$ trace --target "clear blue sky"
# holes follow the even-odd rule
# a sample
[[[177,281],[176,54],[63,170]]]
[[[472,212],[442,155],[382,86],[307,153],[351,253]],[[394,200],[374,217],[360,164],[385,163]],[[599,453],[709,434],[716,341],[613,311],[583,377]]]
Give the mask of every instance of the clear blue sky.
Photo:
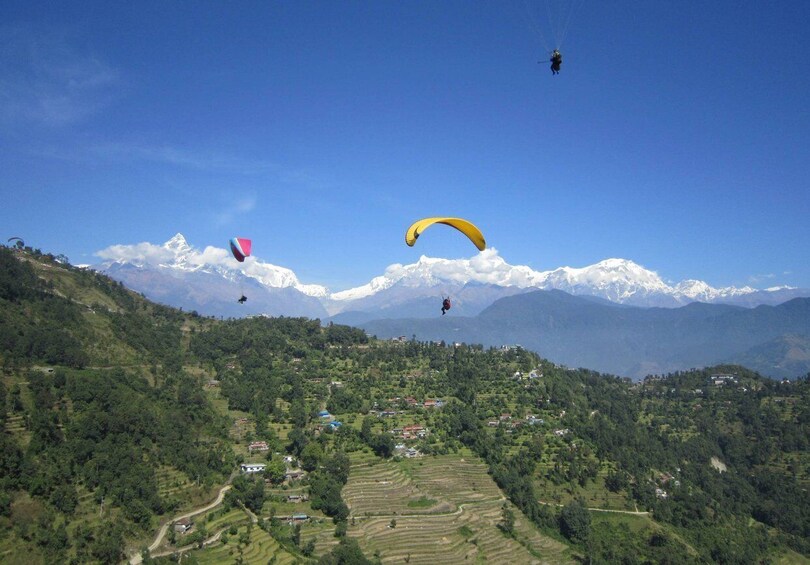
[[[419,256],[472,257],[475,248],[440,227],[411,249],[402,242],[409,221],[427,215],[458,215],[475,221],[507,262],[544,270],[566,265],[580,267],[611,257],[630,258],[672,282],[695,277],[716,286],[810,285],[810,2],[601,2],[585,0],[568,26],[561,75],[551,76],[543,48],[550,45],[546,0],[287,2],[158,1],[48,2],[4,0],[0,5],[0,221],[5,237],[18,236],[44,251],[65,254],[75,264],[96,262],[95,252],[114,244],[161,243],[181,231],[194,247],[225,246],[231,236],[252,237],[258,258],[294,270],[303,282],[325,284],[335,291],[365,283],[392,263],[413,263]]]

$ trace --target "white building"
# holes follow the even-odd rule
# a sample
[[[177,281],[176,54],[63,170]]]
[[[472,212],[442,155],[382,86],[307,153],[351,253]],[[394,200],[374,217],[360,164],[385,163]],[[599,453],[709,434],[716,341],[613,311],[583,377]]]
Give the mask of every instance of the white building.
[[[258,463],[244,463],[240,465],[242,473],[248,474],[259,473],[263,473],[266,467],[266,464]]]

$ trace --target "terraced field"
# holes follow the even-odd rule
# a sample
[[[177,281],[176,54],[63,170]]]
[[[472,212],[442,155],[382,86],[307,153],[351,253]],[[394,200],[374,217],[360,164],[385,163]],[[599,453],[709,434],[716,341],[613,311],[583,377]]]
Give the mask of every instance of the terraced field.
[[[365,456],[354,456],[348,484],[344,487],[343,496],[352,512],[348,534],[357,539],[367,556],[378,555],[383,563],[401,563],[406,560],[410,563],[563,563],[572,561],[566,546],[539,533],[521,513],[512,507],[516,517],[517,539],[508,538],[496,527],[502,517],[502,507],[506,501],[501,492],[486,472],[486,466],[477,457],[449,455],[406,460],[401,462],[385,461]],[[423,498],[437,501],[427,507],[409,507],[408,502]]]
[[[208,548],[191,552],[200,565],[230,563],[237,562],[241,554],[241,563],[248,564],[265,565],[275,558],[274,564],[282,565],[295,564],[299,559],[287,551],[266,532],[257,527],[252,527],[250,534],[250,543],[240,550],[238,546],[239,536],[247,530],[247,526],[238,528],[238,533],[234,536],[230,536],[227,545],[218,540]]]
[[[186,474],[176,469],[169,467],[162,467],[156,472],[156,477],[158,484],[158,490],[160,497],[164,499],[168,498],[183,499],[190,491],[199,489],[189,480]]]

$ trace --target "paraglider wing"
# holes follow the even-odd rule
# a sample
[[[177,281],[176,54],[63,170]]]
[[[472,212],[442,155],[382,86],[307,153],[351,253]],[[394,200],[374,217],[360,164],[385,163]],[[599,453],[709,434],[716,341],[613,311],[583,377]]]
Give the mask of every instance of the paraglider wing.
[[[430,226],[437,223],[448,225],[460,231],[468,237],[479,250],[483,251],[486,247],[486,243],[482,232],[473,224],[465,219],[448,217],[431,217],[418,220],[409,227],[406,233],[406,244],[412,247],[422,232]]]
[[[12,237],[7,240],[7,244],[9,244],[9,246],[13,246],[18,248],[20,249],[24,248],[25,245],[23,240],[19,237]]]
[[[252,243],[250,239],[240,238],[236,237],[230,240],[230,246],[233,256],[240,262],[244,262],[246,257],[250,256],[251,252]]]

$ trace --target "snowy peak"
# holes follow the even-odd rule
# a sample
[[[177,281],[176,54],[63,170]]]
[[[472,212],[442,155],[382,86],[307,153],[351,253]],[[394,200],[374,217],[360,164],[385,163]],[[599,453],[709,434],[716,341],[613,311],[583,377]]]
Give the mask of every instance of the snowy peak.
[[[301,283],[292,270],[265,262],[253,255],[241,263],[235,260],[228,249],[210,246],[200,250],[190,245],[182,234],[178,233],[161,245],[146,243],[110,246],[96,254],[106,262],[99,267],[104,271],[114,266],[133,266],[145,270],[153,269],[175,277],[195,273],[214,276],[229,283],[252,283],[268,289],[291,289],[318,300],[330,313],[382,309],[440,292],[459,294],[463,288],[476,295],[481,308],[500,297],[530,290],[561,290],[571,294],[592,296],[627,305],[673,307],[693,302],[725,302],[753,306],[764,303],[776,304],[798,296],[807,296],[807,291],[783,287],[761,290],[745,287],[714,288],[700,280],[685,280],[671,287],[655,272],[627,259],[611,258],[580,268],[567,266],[547,271],[537,271],[528,266],[508,264],[495,248],[489,248],[469,258],[451,259],[422,256],[414,263],[405,265],[397,263],[387,267],[384,273],[361,286],[331,293],[322,285]],[[488,287],[486,291],[470,290],[474,286]]]
[[[192,251],[192,249],[184,237],[181,233],[177,233],[175,236],[163,244],[163,247],[170,251],[176,255],[186,255]]]
[[[216,274],[231,282],[247,279],[253,279],[267,288],[292,288],[312,297],[325,297],[329,292],[324,286],[302,284],[292,270],[263,262],[255,257],[248,257],[244,263],[237,262],[232,256],[229,250],[210,246],[201,251],[191,246],[182,234],[178,233],[160,246],[145,242],[133,245],[115,245],[98,252],[98,256],[106,261],[101,268],[109,268],[113,263],[121,265],[128,264],[141,268],[155,268],[178,272],[189,272],[193,271]]]
[[[695,301],[720,302],[764,292],[747,287],[715,289],[703,281],[688,280],[671,287],[655,272],[627,259],[611,258],[583,268],[562,267],[549,271],[536,271],[527,266],[510,265],[491,247],[469,259],[442,259],[422,256],[417,262],[409,265],[395,264],[388,267],[384,275],[374,278],[369,284],[332,294],[330,298],[337,303],[344,302],[338,309],[350,309],[349,303],[366,299],[394,288],[458,287],[473,283],[520,289],[562,290],[571,294],[595,296],[617,303],[641,306],[661,306],[672,307]]]
[[[563,290],[575,294],[588,294],[602,297],[615,302],[623,303],[630,302],[637,298],[643,298],[655,293],[669,294],[671,290],[656,273],[628,260],[611,258],[584,268],[564,267],[542,274],[543,282],[538,288]]]

